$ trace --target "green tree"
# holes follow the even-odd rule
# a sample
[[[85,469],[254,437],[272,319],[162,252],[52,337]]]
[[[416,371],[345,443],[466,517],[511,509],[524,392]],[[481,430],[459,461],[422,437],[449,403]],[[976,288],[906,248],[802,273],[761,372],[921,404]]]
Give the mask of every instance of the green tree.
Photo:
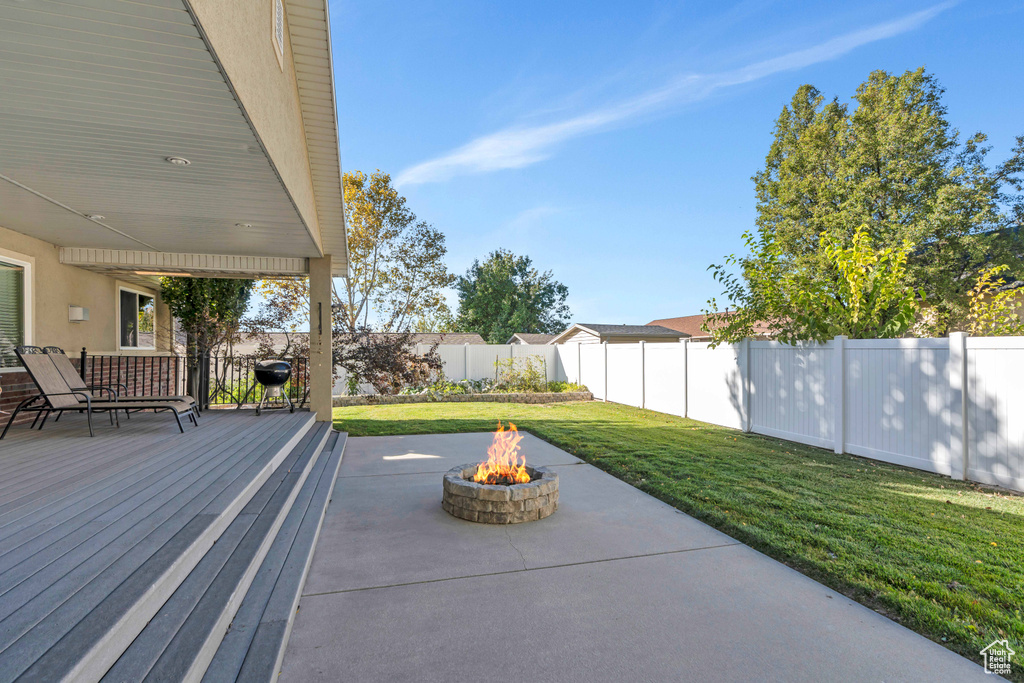
[[[161,297],[168,307],[173,319],[177,319],[187,336],[186,351],[188,360],[188,393],[198,398],[199,376],[199,363],[194,360],[230,340],[237,335],[241,319],[246,311],[254,284],[254,280],[240,279],[214,279],[183,277],[163,277],[161,281]]]
[[[745,278],[730,277],[725,282],[730,299],[740,304],[736,313],[713,312],[706,323],[716,342],[733,342],[753,335],[758,325],[767,325],[777,339],[789,343],[800,341],[824,342],[839,335],[855,338],[893,338],[902,336],[915,325],[921,296],[906,284],[908,255],[914,250],[911,243],[875,250],[867,225],[856,229],[848,244],[827,233],[818,236],[823,263],[803,264],[793,267],[784,264],[778,244],[746,232],[745,238],[752,255],[737,261],[745,273]],[[822,268],[835,275],[830,280],[819,277]]]
[[[778,118],[764,169],[754,176],[757,200],[757,242],[774,261],[761,264],[746,257],[713,268],[719,280],[728,280],[730,265],[740,265],[750,302],[771,296],[752,291],[764,278],[755,277],[759,268],[780,272],[798,271],[826,286],[837,279],[836,269],[822,243],[823,237],[849,244],[856,226],[867,225],[872,244],[895,249],[908,242],[917,245],[906,261],[906,285],[925,292],[933,308],[931,333],[940,335],[967,324],[970,288],[983,268],[1019,259],[1021,248],[1017,236],[1024,221],[1024,204],[1020,195],[1024,170],[1024,136],[1018,138],[1009,160],[990,168],[985,134],[976,133],[961,144],[959,132],[948,124],[940,85],[923,68],[896,76],[877,70],[856,90],[854,110],[835,99],[828,101],[812,85],[801,86]],[[762,308],[786,319],[793,314],[764,300]],[[742,331],[733,324],[730,334]]]
[[[515,332],[544,333],[558,333],[568,326],[570,311],[565,302],[568,295],[568,287],[554,279],[551,271],[541,272],[534,268],[530,257],[513,255],[509,250],[499,249],[490,254],[486,261],[475,260],[464,276],[459,277],[455,285],[460,300],[455,326],[461,331],[478,333],[490,343],[505,343]]]
[[[369,176],[359,171],[345,173],[343,177],[349,254],[349,277],[343,281],[343,289],[333,289],[333,309],[342,329],[351,334],[368,327],[384,332],[407,331],[417,320],[434,318],[447,310],[442,291],[453,284],[455,276],[449,272],[444,260],[447,252],[444,234],[424,221],[419,221],[392,184],[390,175],[379,170]],[[262,280],[257,287],[269,306],[282,308],[284,315],[273,313],[270,317],[302,325],[308,320],[308,281],[304,279],[290,280]]]
[[[984,336],[1024,336],[1024,294],[1021,290],[1019,282],[1009,283],[998,275],[1009,269],[1005,266],[995,266],[984,271],[970,292],[969,332],[973,335]]]
[[[419,316],[413,323],[411,331],[415,333],[445,333],[457,331],[455,320],[446,302],[442,302],[438,308],[427,314]]]
[[[172,317],[178,321],[182,329],[188,335],[190,351],[204,353],[227,341],[237,332],[241,319],[247,308],[254,284],[254,280],[240,279],[223,279],[180,277],[162,277],[161,282],[161,297],[168,307]]]

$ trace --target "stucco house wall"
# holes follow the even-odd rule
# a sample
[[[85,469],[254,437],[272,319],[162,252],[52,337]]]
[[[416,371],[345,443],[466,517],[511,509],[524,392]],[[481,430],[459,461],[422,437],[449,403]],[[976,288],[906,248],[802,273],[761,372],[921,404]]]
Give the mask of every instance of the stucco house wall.
[[[304,221],[319,245],[321,241],[308,153],[287,21],[287,11],[284,12],[284,49],[281,63],[273,39],[273,26],[275,0],[190,0],[190,4],[236,94]]]
[[[123,355],[169,353],[170,314],[155,288],[122,281],[109,276],[60,263],[58,246],[0,227],[0,257],[28,263],[31,292],[28,341],[37,346],[53,345],[62,347],[72,357],[85,346],[91,354],[119,354]],[[157,332],[156,349],[119,349],[117,315],[119,286],[154,296]],[[89,309],[89,321],[69,323],[69,305],[82,306]]]

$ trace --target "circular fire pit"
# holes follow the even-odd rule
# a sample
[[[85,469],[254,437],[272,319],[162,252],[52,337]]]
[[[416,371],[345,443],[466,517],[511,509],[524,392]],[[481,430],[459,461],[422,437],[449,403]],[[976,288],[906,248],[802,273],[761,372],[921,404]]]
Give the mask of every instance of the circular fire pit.
[[[545,468],[525,466],[530,482],[509,485],[477,483],[471,480],[478,470],[479,464],[467,464],[452,469],[444,475],[442,508],[451,515],[470,521],[493,524],[512,524],[542,519],[554,513],[558,505],[558,474]]]

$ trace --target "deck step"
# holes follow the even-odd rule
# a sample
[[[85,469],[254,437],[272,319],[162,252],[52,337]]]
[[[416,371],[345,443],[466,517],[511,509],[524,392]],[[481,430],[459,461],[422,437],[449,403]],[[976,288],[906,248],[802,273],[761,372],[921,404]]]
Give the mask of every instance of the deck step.
[[[126,514],[118,495],[93,512],[87,529],[76,530],[74,540],[65,534],[67,518],[54,526],[43,524],[33,529],[44,534],[26,542],[37,545],[39,564],[30,558],[6,572],[19,582],[2,584],[0,602],[0,681],[22,680],[71,681],[98,680],[124,652],[295,449],[296,445],[314,428],[313,416],[296,416],[288,428],[256,442],[248,451],[242,448],[210,462],[183,479],[178,472],[168,486]],[[251,426],[251,432],[269,434],[273,424]]]
[[[300,598],[328,504],[334,488],[347,438],[347,434],[333,434],[316,473],[309,477],[245,597],[204,678],[204,683],[219,683],[233,681],[255,682],[274,681],[278,675]]]
[[[332,434],[329,424],[320,424],[309,432],[227,528],[224,533],[103,678],[104,681],[175,681],[198,680],[206,669],[245,594],[310,474],[315,473],[326,443]]]

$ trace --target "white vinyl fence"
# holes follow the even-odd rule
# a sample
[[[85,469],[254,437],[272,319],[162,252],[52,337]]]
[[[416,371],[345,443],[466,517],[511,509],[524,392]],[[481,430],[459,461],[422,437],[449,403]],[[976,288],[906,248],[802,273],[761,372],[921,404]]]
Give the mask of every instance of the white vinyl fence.
[[[850,340],[840,337],[826,344],[787,345],[763,340],[710,348],[707,343],[557,345],[558,365],[568,379],[587,385],[596,398],[650,409],[943,474],[1024,490],[1024,337],[972,338],[958,332],[945,339]]]
[[[496,374],[496,361],[529,356],[537,356],[546,367],[548,381],[566,381],[566,373],[562,367],[557,347],[549,345],[496,345],[467,344],[463,345],[439,345],[437,349],[443,363],[443,371],[446,378],[453,380],[494,378]],[[332,394],[343,395],[347,393],[347,373],[339,367]],[[359,387],[359,393],[366,394],[375,393],[371,385],[364,384]],[[417,344],[416,353],[422,355],[430,349],[431,345]]]

